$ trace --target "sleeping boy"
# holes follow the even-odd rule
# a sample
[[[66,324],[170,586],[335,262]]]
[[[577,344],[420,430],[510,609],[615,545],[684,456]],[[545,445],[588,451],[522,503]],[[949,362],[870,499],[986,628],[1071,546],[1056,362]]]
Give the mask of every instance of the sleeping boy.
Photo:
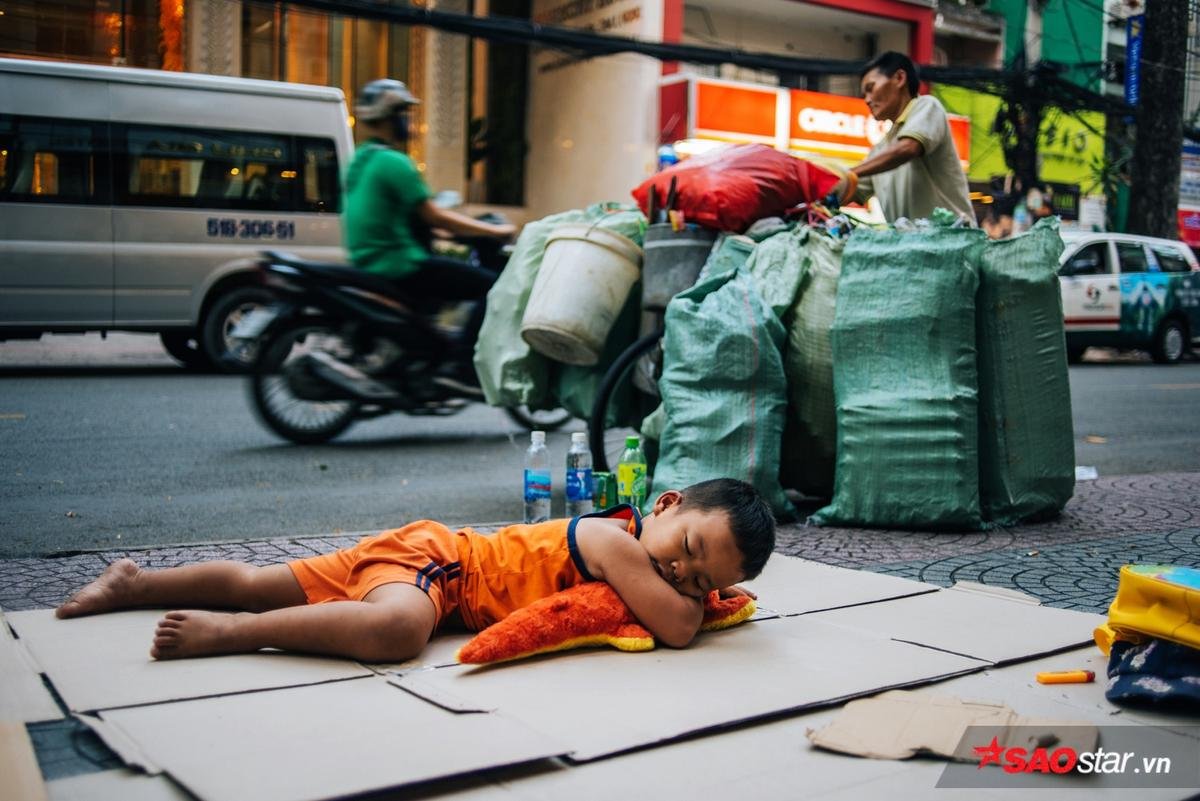
[[[320,556],[263,567],[229,560],[144,571],[128,558],[116,562],[57,609],[60,618],[145,607],[195,607],[234,611],[170,611],[159,621],[150,653],[156,660],[251,652],[265,648],[347,657],[369,662],[396,662],[414,658],[442,625],[479,631],[538,599],[586,581],[607,581],[657,641],[676,648],[690,643],[702,622],[704,597],[714,588],[725,594],[748,594],[735,584],[758,576],[774,548],[775,524],[769,507],[753,487],[735,479],[714,479],[660,494],[647,517],[628,505],[576,518],[509,526],[487,535],[426,520],[364,538],[354,546]]]

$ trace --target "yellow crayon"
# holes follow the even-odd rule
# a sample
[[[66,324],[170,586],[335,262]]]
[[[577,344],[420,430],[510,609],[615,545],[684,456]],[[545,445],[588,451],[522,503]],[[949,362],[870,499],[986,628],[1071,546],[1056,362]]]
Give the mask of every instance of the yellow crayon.
[[[1036,680],[1040,683],[1044,684],[1089,683],[1094,681],[1095,675],[1093,671],[1085,670],[1071,670],[1067,671],[1061,671],[1041,672],[1036,674]]]

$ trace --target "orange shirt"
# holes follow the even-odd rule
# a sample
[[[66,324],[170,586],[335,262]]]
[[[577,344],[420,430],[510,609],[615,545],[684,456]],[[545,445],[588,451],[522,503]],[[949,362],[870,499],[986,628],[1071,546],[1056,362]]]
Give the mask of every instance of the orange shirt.
[[[469,529],[459,530],[457,537],[459,560],[462,567],[458,609],[464,623],[470,630],[479,631],[499,621],[514,611],[549,595],[593,578],[588,572],[575,541],[575,527],[582,517],[601,516],[627,520],[626,529],[637,538],[641,532],[641,517],[631,506],[623,505],[578,518],[553,520],[536,524],[519,524],[508,526],[490,535],[484,535]]]

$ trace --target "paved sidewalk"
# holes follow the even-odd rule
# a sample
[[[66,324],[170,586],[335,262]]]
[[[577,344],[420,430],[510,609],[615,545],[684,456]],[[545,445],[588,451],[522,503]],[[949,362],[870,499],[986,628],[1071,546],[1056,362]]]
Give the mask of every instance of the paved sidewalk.
[[[1114,594],[1119,566],[1132,562],[1156,562],[1200,566],[1200,476],[1200,472],[1108,477],[1077,483],[1075,495],[1059,519],[1050,522],[981,532],[945,533],[829,528],[793,524],[779,527],[778,552],[835,565],[893,574],[943,585],[963,580],[1019,589],[1050,605],[1103,613]],[[0,608],[13,611],[55,606],[119,557],[130,556],[146,567],[167,567],[200,560],[233,559],[268,565],[352,545],[363,533],[81,553],[45,558],[0,560]]]
[[[800,523],[779,528],[778,552],[836,565],[898,575],[947,586],[962,579],[1022,590],[1049,605],[1103,613],[1114,595],[1120,566],[1132,562],[1169,563],[1200,567],[1200,472],[1102,478],[1077,484],[1075,496],[1059,519],[1048,523],[959,534],[809,527]],[[0,608],[10,611],[52,607],[116,559],[129,555],[146,567],[166,567],[200,560],[234,559],[267,565],[351,545],[362,535],[358,534],[187,545],[130,551],[120,550],[0,561]],[[121,762],[80,723],[69,721],[28,726],[44,776],[49,780],[119,766]]]

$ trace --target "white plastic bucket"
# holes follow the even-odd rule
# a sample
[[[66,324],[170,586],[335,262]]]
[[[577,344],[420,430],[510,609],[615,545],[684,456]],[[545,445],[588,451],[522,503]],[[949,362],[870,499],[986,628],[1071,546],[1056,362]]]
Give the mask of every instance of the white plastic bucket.
[[[635,242],[616,232],[586,224],[571,223],[557,226],[550,236],[522,321],[521,336],[532,348],[554,360],[569,364],[589,366],[597,363],[609,332],[639,276],[642,250]]]

